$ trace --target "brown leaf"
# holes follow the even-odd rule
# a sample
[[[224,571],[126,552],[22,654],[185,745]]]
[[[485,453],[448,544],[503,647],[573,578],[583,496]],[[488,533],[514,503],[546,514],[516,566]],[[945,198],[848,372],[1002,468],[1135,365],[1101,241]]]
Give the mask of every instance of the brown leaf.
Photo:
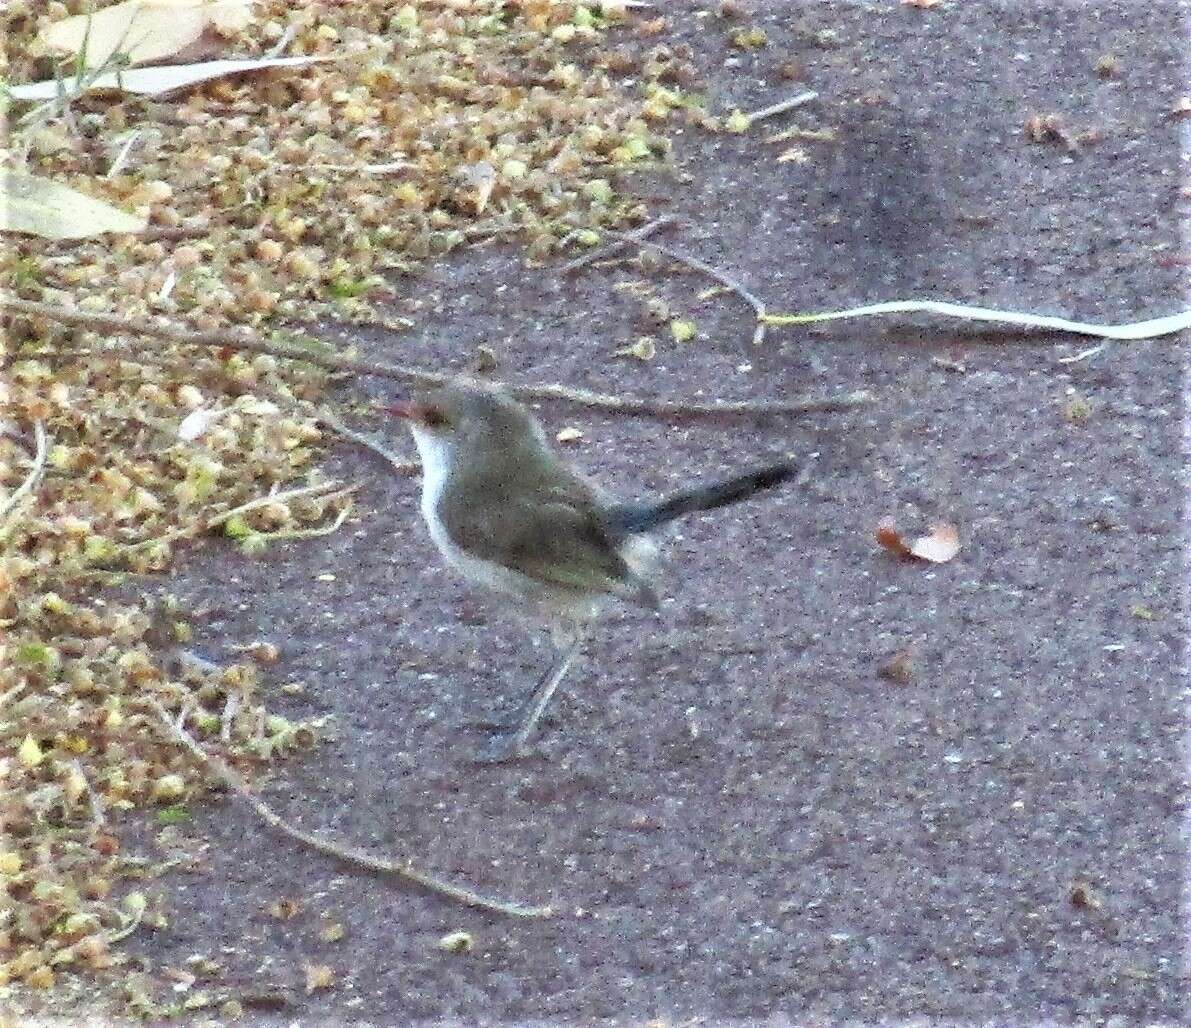
[[[327,965],[308,965],[304,966],[306,989],[307,993],[332,988],[335,981],[334,973],[331,967]]]
[[[879,520],[875,534],[876,540],[881,546],[900,557],[912,557],[933,563],[944,563],[954,558],[959,550],[958,530],[952,525],[942,522],[932,526],[929,533],[908,543],[891,515]]]
[[[914,679],[914,650],[913,646],[907,646],[894,653],[890,658],[879,670],[880,676],[898,684],[908,684]]]
[[[288,898],[283,898],[276,901],[269,906],[268,911],[275,918],[282,921],[288,921],[294,918],[299,912],[301,908],[300,903],[296,900]]]
[[[883,547],[899,556],[905,557],[909,555],[910,551],[896,525],[895,519],[891,516],[886,516],[879,521],[875,533],[876,541]]]
[[[933,525],[928,535],[917,539],[910,546],[910,555],[934,563],[944,563],[950,561],[958,554],[960,546],[958,532],[954,526],[946,523]]]

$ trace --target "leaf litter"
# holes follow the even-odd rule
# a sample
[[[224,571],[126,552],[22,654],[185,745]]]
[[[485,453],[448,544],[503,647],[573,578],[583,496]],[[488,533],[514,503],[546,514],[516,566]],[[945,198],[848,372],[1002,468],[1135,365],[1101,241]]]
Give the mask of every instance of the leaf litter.
[[[672,114],[699,122],[704,115],[661,81],[663,63],[628,86],[616,86],[602,68],[609,31],[655,32],[628,5],[486,0],[300,5],[264,2],[210,5],[197,36],[188,4],[138,4],[140,19],[166,12],[179,30],[158,41],[172,60],[231,55],[251,61],[279,55],[315,61],[298,76],[284,68],[199,83],[157,105],[122,93],[85,93],[83,70],[160,59],[116,4],[66,26],[75,5],[11,3],[0,14],[9,46],[4,74],[13,83],[63,82],[64,93],[11,135],[4,162],[8,175],[36,176],[120,211],[149,229],[63,242],[35,236],[9,236],[0,258],[0,287],[20,297],[139,317],[163,315],[205,330],[245,324],[284,340],[286,320],[332,319],[408,329],[422,309],[411,287],[395,315],[381,307],[403,291],[391,281],[470,241],[501,234],[518,238],[537,261],[584,234],[644,220],[645,211],[616,187],[625,175],[665,159],[669,143],[659,132]],[[165,350],[142,357],[127,339],[9,314],[0,356],[0,512],[0,990],[49,988],[65,975],[125,968],[119,940],[164,916],[141,882],[173,864],[135,855],[132,832],[147,816],[171,834],[216,781],[199,758],[171,741],[153,710],[163,710],[245,776],[317,739],[319,726],[272,715],[258,660],[216,664],[188,650],[190,613],[168,596],[153,605],[136,600],[198,540],[220,536],[250,556],[279,540],[334,531],[350,510],[351,488],[319,470],[324,437],[309,406],[327,393],[328,373],[307,363],[228,351]],[[144,1017],[177,1013],[182,1005],[154,993],[148,974],[127,975],[125,1002]],[[334,977],[317,966],[307,987],[329,988]],[[76,80],[66,93],[61,58]],[[214,6],[230,13],[212,25]]]

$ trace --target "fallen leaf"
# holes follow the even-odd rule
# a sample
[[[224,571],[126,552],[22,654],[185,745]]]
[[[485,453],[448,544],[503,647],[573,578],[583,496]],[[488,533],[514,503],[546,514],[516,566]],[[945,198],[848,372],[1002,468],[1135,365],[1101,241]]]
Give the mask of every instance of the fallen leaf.
[[[954,526],[944,523],[940,523],[931,527],[930,534],[915,540],[909,547],[910,554],[923,560],[934,563],[944,563],[950,561],[958,554],[960,546],[958,532]]]
[[[252,21],[251,4],[248,0],[130,0],[91,13],[75,16],[47,25],[38,38],[49,50],[71,57],[81,54],[86,68],[100,68],[116,54],[126,55],[129,65],[139,65],[174,57],[196,44],[208,31],[227,37],[243,30]]]
[[[103,201],[95,199],[55,181],[14,171],[1,170],[0,179],[0,230],[25,233],[51,239],[70,239],[91,237],[110,232],[137,233],[146,229],[146,219],[129,214]]]
[[[296,67],[335,59],[332,55],[212,61],[185,65],[173,65],[124,70],[118,74],[113,72],[100,75],[89,81],[82,78],[68,77],[61,82],[67,95],[72,95],[84,88],[91,91],[102,90],[117,90],[127,93],[145,95],[160,95],[225,76],[278,67]],[[59,84],[55,79],[13,86],[9,91],[13,99],[24,101],[41,101],[54,99],[58,94]]]
[[[878,523],[875,534],[876,540],[881,546],[899,556],[905,557],[909,555],[909,548],[904,541],[893,517],[888,516],[881,519]]]
[[[283,921],[287,921],[291,920],[300,912],[301,906],[298,901],[290,898],[282,898],[272,903],[268,908],[269,914],[278,920]]]
[[[458,176],[470,189],[469,199],[476,215],[482,213],[486,207],[496,182],[496,171],[492,164],[486,161],[482,161],[475,164],[462,166],[458,170]]]
[[[673,339],[678,343],[682,343],[690,340],[696,335],[697,329],[695,323],[689,320],[679,319],[675,319],[670,322],[670,328]]]
[[[227,412],[227,408],[205,409],[201,408],[191,412],[180,422],[177,434],[180,439],[188,442],[196,440],[204,434]]]
[[[656,346],[654,340],[648,336],[642,336],[629,346],[619,348],[613,352],[615,356],[626,357],[631,357],[641,361],[650,361],[656,356]]]
[[[1174,117],[1184,117],[1191,114],[1191,96],[1182,96],[1175,104],[1171,112]]]
[[[474,941],[470,933],[463,931],[456,931],[444,935],[437,944],[438,948],[445,952],[456,954],[468,953],[473,949]]]
[[[740,134],[746,132],[751,124],[751,118],[736,108],[724,122],[725,129],[729,132]]]
[[[327,965],[304,965],[305,981],[307,993],[331,988],[335,981],[333,969]]]
[[[1090,883],[1085,881],[1078,881],[1073,884],[1069,895],[1069,899],[1072,905],[1081,909],[1097,910],[1102,908],[1103,903]]]
[[[324,942],[334,942],[342,940],[346,934],[345,929],[343,924],[339,922],[326,923],[320,930],[319,935]]]
[[[573,442],[583,438],[583,432],[573,427],[567,427],[558,432],[556,436],[556,440],[561,443]]]
[[[900,557],[912,557],[933,563],[944,563],[954,558],[959,551],[959,538],[957,529],[950,524],[940,523],[933,526],[928,534],[907,543],[892,517],[884,517],[878,523],[875,534],[876,540],[881,546]]]
[[[912,646],[907,646],[895,652],[885,664],[881,666],[878,673],[882,677],[899,684],[908,684],[914,679],[914,650]]]
[[[786,150],[775,159],[777,163],[786,163],[805,164],[809,162],[810,158],[808,152],[802,146],[794,146]]]
[[[37,741],[31,735],[27,735],[18,749],[18,755],[22,763],[28,768],[36,767],[44,759],[44,755]]]
[[[914,7],[925,10],[933,9],[941,0],[901,0],[902,5]]]

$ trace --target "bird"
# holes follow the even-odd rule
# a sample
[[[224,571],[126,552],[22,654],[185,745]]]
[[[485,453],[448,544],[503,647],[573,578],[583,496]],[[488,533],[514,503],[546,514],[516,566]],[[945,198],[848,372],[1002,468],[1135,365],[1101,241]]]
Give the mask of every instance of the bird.
[[[588,478],[553,448],[535,415],[500,386],[461,376],[386,409],[409,425],[422,465],[421,512],[431,539],[444,559],[466,579],[536,615],[551,626],[558,655],[502,735],[495,735],[475,755],[480,763],[502,763],[532,755],[527,745],[553,694],[584,645],[594,620],[608,601],[618,599],[656,611],[661,603],[657,585],[658,549],[654,534],[677,518],[741,501],[794,477],[798,466],[785,459],[649,501],[622,501]]]

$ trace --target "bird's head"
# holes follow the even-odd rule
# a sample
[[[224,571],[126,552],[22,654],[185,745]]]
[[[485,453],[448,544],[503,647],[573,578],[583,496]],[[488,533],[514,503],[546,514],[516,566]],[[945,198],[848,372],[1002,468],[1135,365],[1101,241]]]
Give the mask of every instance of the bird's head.
[[[421,394],[410,400],[389,405],[388,412],[408,422],[424,460],[430,450],[482,459],[514,454],[527,446],[545,446],[545,440],[540,428],[530,412],[506,393],[490,385],[468,379],[460,379]]]

